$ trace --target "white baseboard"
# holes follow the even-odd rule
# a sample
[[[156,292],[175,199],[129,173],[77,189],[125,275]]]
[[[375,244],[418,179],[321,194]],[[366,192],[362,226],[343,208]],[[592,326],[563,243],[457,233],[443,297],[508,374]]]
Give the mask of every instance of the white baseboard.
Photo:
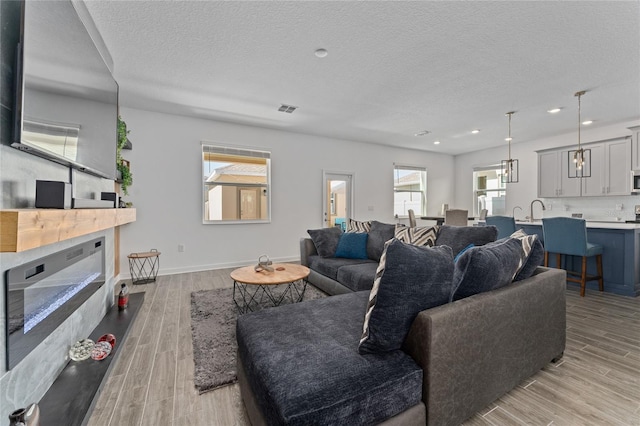
[[[252,260],[249,260],[233,262],[188,266],[183,267],[163,268],[161,267],[158,273],[158,276],[164,276],[185,273],[196,272],[220,269],[234,268],[257,264],[256,259]],[[300,263],[300,256],[292,256],[290,257],[270,258],[274,263],[295,262]],[[131,274],[122,272],[115,278],[115,282],[131,279]]]

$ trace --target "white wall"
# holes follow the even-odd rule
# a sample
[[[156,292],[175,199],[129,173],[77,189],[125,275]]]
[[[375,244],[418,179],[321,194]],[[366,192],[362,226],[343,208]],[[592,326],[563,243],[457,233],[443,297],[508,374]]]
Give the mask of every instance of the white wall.
[[[137,207],[137,222],[121,227],[121,274],[128,275],[127,253],[154,249],[160,250],[160,274],[166,274],[249,264],[254,262],[264,253],[277,260],[299,259],[299,239],[307,235],[305,230],[322,227],[322,170],[355,172],[355,195],[354,218],[361,220],[374,219],[393,224],[393,163],[422,166],[428,169],[428,214],[437,214],[441,203],[451,203],[454,193],[454,160],[452,156],[355,142],[145,111],[123,108],[121,114],[131,132],[129,138],[133,144],[133,151],[124,151],[123,156],[131,161],[134,182],[125,198]],[[270,224],[202,225],[202,194],[201,141],[214,142],[272,150],[272,220]],[[178,244],[184,244],[186,249],[182,254],[177,251]]]
[[[577,132],[555,136],[528,142],[516,143],[512,144],[512,158],[519,159],[519,183],[507,184],[506,209],[507,215],[511,215],[512,209],[516,206],[523,207],[523,212],[516,211],[515,217],[521,218],[529,214],[530,202],[537,198],[537,171],[538,163],[536,150],[567,146],[577,144]],[[617,215],[630,219],[633,215],[633,205],[640,204],[640,195],[630,196],[620,197],[590,197],[546,199],[544,203],[552,206],[552,210],[543,212],[545,216],[566,215],[573,211],[583,212],[588,208],[592,218],[613,217]],[[455,205],[449,207],[473,209],[473,167],[494,164],[499,164],[501,159],[506,159],[507,150],[506,146],[455,156],[456,175],[455,180]],[[639,124],[637,120],[603,127],[582,130],[581,138],[583,143],[588,143],[623,136],[631,135],[630,127]],[[623,203],[625,209],[621,212],[613,212],[616,203]],[[535,211],[536,218],[540,216],[540,206],[536,204]]]

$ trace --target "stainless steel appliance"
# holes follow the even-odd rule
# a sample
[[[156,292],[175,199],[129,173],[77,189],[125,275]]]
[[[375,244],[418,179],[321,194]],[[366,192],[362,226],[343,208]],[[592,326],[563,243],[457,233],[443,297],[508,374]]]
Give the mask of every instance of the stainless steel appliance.
[[[640,223],[640,205],[635,205],[635,215],[636,219],[634,220],[627,220],[626,223]]]
[[[632,170],[631,173],[631,189],[633,193],[640,193],[640,170]]]

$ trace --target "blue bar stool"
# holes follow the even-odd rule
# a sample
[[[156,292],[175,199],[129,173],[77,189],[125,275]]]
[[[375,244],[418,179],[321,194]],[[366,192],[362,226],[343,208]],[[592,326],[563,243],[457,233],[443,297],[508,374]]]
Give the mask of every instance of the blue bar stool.
[[[497,239],[508,237],[516,231],[516,226],[514,217],[504,216],[487,216],[485,220],[487,226],[488,225],[496,226],[498,232]]]
[[[556,262],[557,268],[561,268],[561,254],[567,255],[582,256],[582,262],[581,273],[571,271],[567,271],[567,281],[575,282],[581,285],[580,295],[584,298],[586,283],[587,281],[598,280],[600,292],[604,290],[602,267],[602,260],[603,246],[596,244],[592,244],[587,241],[586,222],[584,219],[558,217],[556,218],[542,218],[545,251],[544,258],[544,266],[548,266],[549,253],[556,253]],[[597,270],[597,275],[587,275],[587,257],[596,256]]]

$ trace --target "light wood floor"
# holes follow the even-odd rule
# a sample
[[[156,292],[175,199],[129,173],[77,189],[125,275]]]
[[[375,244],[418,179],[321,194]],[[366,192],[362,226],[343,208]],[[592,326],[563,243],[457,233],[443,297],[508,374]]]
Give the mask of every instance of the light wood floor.
[[[640,298],[629,298],[590,291],[581,299],[576,291],[570,288],[567,292],[567,347],[563,360],[555,365],[551,364],[491,405],[467,421],[466,425],[640,425]],[[131,292],[146,291],[145,301],[90,419],[89,426],[168,425],[249,426],[239,394],[238,385],[232,385],[200,396],[194,388],[192,346],[190,324],[190,295],[193,291],[233,286],[228,269],[158,277],[157,283],[134,286]]]

